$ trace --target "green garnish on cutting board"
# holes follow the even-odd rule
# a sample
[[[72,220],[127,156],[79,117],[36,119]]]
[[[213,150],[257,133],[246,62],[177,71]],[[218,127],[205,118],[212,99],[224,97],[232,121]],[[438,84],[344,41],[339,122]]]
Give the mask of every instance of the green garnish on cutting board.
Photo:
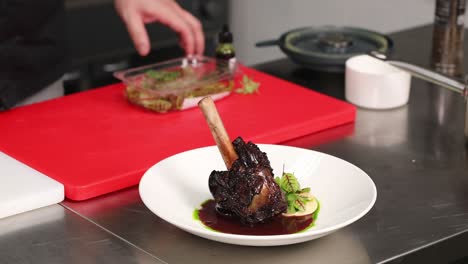
[[[241,84],[242,86],[236,90],[237,93],[244,94],[249,94],[258,93],[259,85],[260,85],[259,83],[254,81],[251,79],[246,75],[244,75],[242,79]]]

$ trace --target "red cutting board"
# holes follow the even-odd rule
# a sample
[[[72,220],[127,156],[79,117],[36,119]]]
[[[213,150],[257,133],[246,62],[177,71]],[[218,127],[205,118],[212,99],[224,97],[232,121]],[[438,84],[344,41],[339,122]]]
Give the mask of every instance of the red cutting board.
[[[144,172],[157,162],[174,154],[191,149],[215,144],[201,111],[197,108],[163,114],[154,113],[128,103],[123,95],[123,84],[117,84],[27,106],[0,113],[0,150],[63,184],[66,197],[73,200],[84,200],[137,184]],[[355,107],[349,104],[249,68],[244,68],[243,72],[260,84],[260,93],[249,95],[233,94],[216,102],[218,110],[232,139],[239,136],[257,143],[278,143],[329,128],[355,121]]]

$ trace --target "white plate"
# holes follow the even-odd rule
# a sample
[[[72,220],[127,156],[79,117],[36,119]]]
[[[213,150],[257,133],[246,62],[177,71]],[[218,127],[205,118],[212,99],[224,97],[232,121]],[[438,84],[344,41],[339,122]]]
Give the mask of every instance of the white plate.
[[[310,150],[286,146],[258,144],[259,148],[267,154],[275,174],[280,174],[285,163],[287,172],[294,172],[303,187],[311,187],[311,193],[316,196],[320,203],[320,211],[313,227],[303,232],[285,235],[260,236],[228,234],[209,230],[199,221],[193,218],[193,211],[200,207],[201,203],[212,197],[208,187],[208,178],[212,170],[225,170],[225,165],[216,146],[201,148],[180,153],[163,160],[150,168],[142,177],[139,188],[140,194],[144,203],[151,211],[164,220],[186,231],[201,237],[225,243],[255,246],[272,246],[298,243],[318,238],[335,231],[354,222],[366,214],[372,207],[375,202],[377,194],[375,185],[369,176],[359,168],[348,162],[333,156]]]

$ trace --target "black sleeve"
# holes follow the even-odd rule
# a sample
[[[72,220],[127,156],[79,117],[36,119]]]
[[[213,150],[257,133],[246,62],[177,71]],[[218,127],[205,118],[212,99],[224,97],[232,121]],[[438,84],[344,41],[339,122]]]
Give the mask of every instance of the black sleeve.
[[[24,99],[32,95],[57,79],[67,70],[67,47],[64,4],[62,0],[0,0],[0,6],[7,9],[0,9],[0,108],[7,109]]]
[[[7,40],[18,35],[28,35],[33,34],[47,22],[49,18],[55,14],[63,5],[63,0],[0,0],[0,42]]]

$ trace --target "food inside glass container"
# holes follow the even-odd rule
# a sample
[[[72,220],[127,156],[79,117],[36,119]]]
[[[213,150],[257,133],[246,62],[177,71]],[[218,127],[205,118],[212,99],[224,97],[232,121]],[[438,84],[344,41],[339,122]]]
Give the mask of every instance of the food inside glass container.
[[[116,73],[115,76],[123,81],[126,85],[124,92],[127,99],[133,103],[157,112],[164,113],[173,110],[182,110],[195,106],[202,97],[210,96],[216,100],[229,95],[233,89],[234,85],[233,79],[236,73],[219,66],[215,59],[204,57],[189,58],[183,58],[121,72]]]

